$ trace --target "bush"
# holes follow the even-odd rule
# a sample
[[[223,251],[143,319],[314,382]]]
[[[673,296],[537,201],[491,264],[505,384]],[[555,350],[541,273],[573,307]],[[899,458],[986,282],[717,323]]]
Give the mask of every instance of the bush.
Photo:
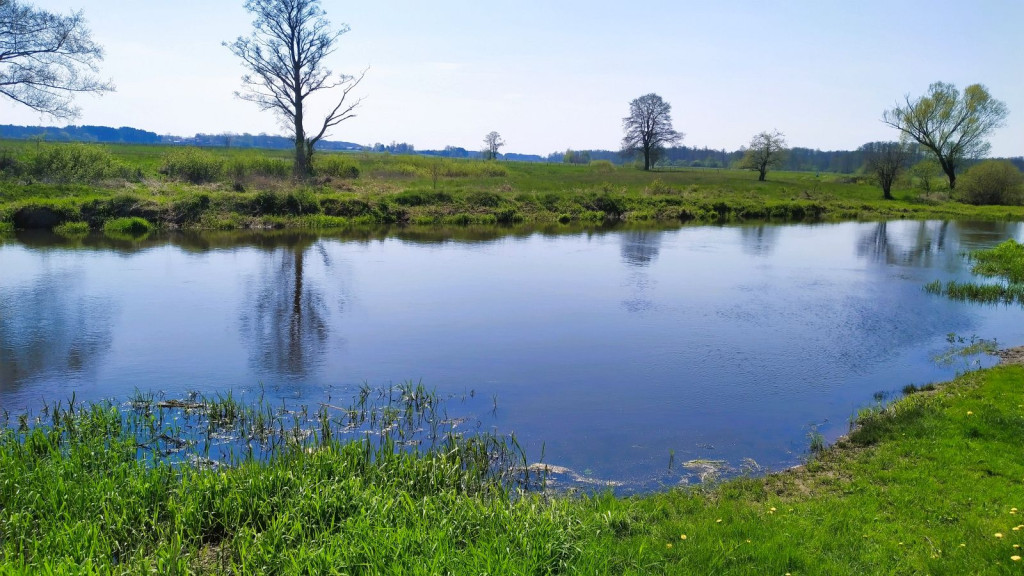
[[[175,179],[187,181],[194,184],[213,182],[220,178],[223,168],[223,161],[212,153],[192,146],[174,150],[165,155],[164,162],[160,172]]]
[[[590,162],[590,167],[595,170],[601,172],[609,172],[614,171],[615,168],[613,163],[608,160],[594,160]]]
[[[959,180],[959,194],[964,202],[976,205],[997,205],[1020,204],[1024,193],[1024,176],[1011,162],[1003,160],[993,160],[980,163],[970,168]]]
[[[334,178],[351,179],[359,178],[360,170],[354,161],[349,158],[335,154],[333,155],[322,155],[314,157],[314,170],[318,175],[329,176]]]
[[[77,143],[41,147],[27,160],[25,169],[28,174],[41,180],[64,183],[73,182],[95,182],[106,178],[125,177],[128,172],[125,166],[116,160],[106,148],[98,145]]]
[[[104,232],[108,234],[131,236],[140,236],[151,231],[154,227],[148,221],[142,218],[134,217],[130,218],[119,218],[107,221],[104,225]]]
[[[287,160],[269,157],[261,154],[250,154],[242,156],[237,156],[228,161],[226,168],[227,175],[236,180],[242,179],[251,176],[259,176],[273,178],[288,178],[293,170],[293,163]]]

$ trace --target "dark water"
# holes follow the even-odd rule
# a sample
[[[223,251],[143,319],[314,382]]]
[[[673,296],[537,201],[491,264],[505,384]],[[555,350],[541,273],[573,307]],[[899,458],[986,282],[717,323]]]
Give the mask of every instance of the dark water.
[[[136,389],[180,397],[191,391],[229,391],[309,404],[347,395],[358,385],[420,380],[442,393],[486,398],[486,425],[516,432],[528,455],[593,478],[625,482],[625,490],[693,480],[700,469],[679,466],[693,459],[720,460],[737,469],[749,458],[772,469],[799,463],[813,428],[830,440],[847,431],[850,415],[875,401],[876,393],[897,395],[905,385],[947,379],[967,365],[962,361],[943,367],[932,360],[946,348],[947,333],[998,339],[1001,345],[1024,345],[1024,310],[953,302],[923,292],[926,281],[970,277],[961,252],[1024,236],[1021,223],[892,222],[777,226],[695,227],[667,230],[599,230],[557,235],[526,231],[511,235],[495,229],[364,234],[360,237],[322,237],[307,234],[177,235],[134,242],[95,237],[69,242],[49,236],[19,236],[0,245],[0,407],[14,413],[75,394],[78,399],[126,398]]]

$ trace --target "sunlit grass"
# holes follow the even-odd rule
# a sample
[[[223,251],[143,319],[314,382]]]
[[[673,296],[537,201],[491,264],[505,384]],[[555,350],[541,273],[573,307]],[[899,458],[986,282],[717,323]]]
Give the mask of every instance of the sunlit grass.
[[[623,499],[607,494],[577,496],[511,492],[499,476],[487,475],[493,444],[475,444],[472,437],[414,454],[376,436],[323,435],[324,426],[343,432],[352,422],[375,420],[377,431],[437,408],[437,398],[421,386],[403,385],[388,394],[399,403],[369,407],[370,389],[358,391],[350,405],[339,411],[309,410],[305,426],[293,427],[296,412],[244,404],[230,395],[168,402],[139,394],[124,408],[106,404],[48,409],[38,420],[2,414],[7,426],[0,433],[0,571],[166,573],[351,573],[774,574],[1014,574],[1024,536],[1024,463],[1019,454],[1024,431],[1024,367],[1006,367],[967,374],[935,390],[915,391],[886,407],[863,411],[854,431],[834,447],[821,447],[802,467],[770,475]],[[247,458],[214,467],[174,457],[177,443],[149,441],[197,430],[200,442],[209,426],[211,438],[226,433],[267,449],[263,457]]]
[[[4,186],[0,186],[0,219],[11,222],[18,210],[47,207],[59,199],[68,213],[60,218],[84,221],[99,229],[108,218],[138,216],[164,228],[303,227],[312,222],[302,216],[317,214],[346,219],[330,225],[415,223],[436,225],[624,221],[712,222],[754,220],[800,221],[919,218],[963,218],[1000,220],[1024,218],[1024,207],[972,206],[920,196],[916,190],[895,190],[896,200],[884,201],[879,190],[861,178],[832,174],[773,172],[761,183],[753,171],[692,168],[646,172],[629,167],[503,162],[367,153],[316,153],[313,163],[317,173],[310,182],[293,181],[289,151],[132,145],[91,146],[7,141],[0,143],[14,161],[3,174]],[[299,193],[312,195],[302,210],[282,210],[278,204],[259,202],[261,195],[280,197]],[[137,202],[117,212],[104,208],[114,197],[134,196]],[[36,176],[35,167],[52,165],[61,169],[52,178]],[[208,199],[202,206],[192,205],[183,214],[180,205],[200,196]],[[68,163],[46,164],[49,157],[70,159]],[[322,227],[326,221],[311,221]]]

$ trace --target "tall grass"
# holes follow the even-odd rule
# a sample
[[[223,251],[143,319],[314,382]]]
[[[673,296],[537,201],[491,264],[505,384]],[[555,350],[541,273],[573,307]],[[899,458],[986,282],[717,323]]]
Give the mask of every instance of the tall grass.
[[[160,171],[172,178],[196,184],[214,182],[221,177],[224,167],[224,160],[211,152],[193,147],[187,147],[172,150],[165,155],[162,167]]]
[[[982,283],[950,281],[944,284],[937,280],[925,285],[925,290],[934,294],[943,294],[953,299],[985,303],[1024,304],[1024,246],[1011,239],[991,249],[975,251],[968,256],[973,261],[972,272],[981,276],[998,279],[994,282]]]

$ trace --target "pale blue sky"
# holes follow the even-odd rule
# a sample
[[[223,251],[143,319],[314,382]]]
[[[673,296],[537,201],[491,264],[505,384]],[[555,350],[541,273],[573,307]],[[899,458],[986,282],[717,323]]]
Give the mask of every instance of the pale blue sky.
[[[371,67],[357,94],[367,97],[357,117],[336,128],[330,138],[364,143],[406,141],[421,149],[454,145],[478,150],[487,131],[498,130],[508,144],[503,151],[544,154],[569,147],[618,149],[629,100],[653,91],[672,104],[675,128],[687,134],[682,144],[732,150],[746,144],[755,132],[776,128],[784,132],[790,145],[824,149],[852,149],[867,141],[896,139],[896,132],[880,123],[881,113],[906,94],[922,95],[931,82],[982,83],[1011,109],[1007,125],[991,137],[993,155],[1024,156],[1024,3],[1018,0],[844,1],[651,1],[644,3],[557,1],[488,2],[461,0],[439,2],[322,0],[331,22],[350,24],[329,64],[334,70],[352,73]],[[102,74],[114,81],[119,91],[100,98],[82,97],[79,124],[126,125],[168,134],[190,135],[199,132],[282,132],[274,117],[232,97],[244,70],[222,43],[252,30],[240,0],[34,0],[38,7],[58,11],[83,8],[96,40],[107,48]],[[47,124],[55,123],[5,101],[0,104],[0,123]]]

